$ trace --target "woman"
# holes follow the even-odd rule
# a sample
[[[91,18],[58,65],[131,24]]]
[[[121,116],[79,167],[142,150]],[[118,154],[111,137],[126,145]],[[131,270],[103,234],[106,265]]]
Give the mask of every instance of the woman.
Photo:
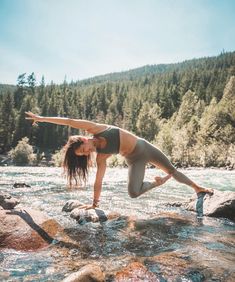
[[[94,208],[99,206],[99,202],[102,186],[102,182],[106,168],[106,160],[113,154],[120,154],[125,157],[128,167],[128,192],[130,197],[134,198],[154,188],[163,184],[172,177],[178,181],[192,187],[196,193],[202,192],[212,194],[214,190],[203,188],[192,181],[186,176],[175,168],[164,154],[157,148],[145,140],[123,129],[116,127],[84,120],[56,117],[44,117],[36,115],[31,112],[26,112],[27,116],[26,119],[33,121],[33,125],[39,122],[45,122],[60,125],[66,125],[75,128],[84,130],[93,135],[93,137],[89,138],[81,136],[71,136],[68,141],[65,147],[65,155],[63,165],[67,173],[70,184],[72,183],[72,180],[87,180],[90,156],[92,152],[97,152],[96,160],[97,164],[97,168],[96,177],[94,185],[94,191],[93,204],[87,208]],[[149,182],[143,181],[145,172],[146,163],[150,163],[167,173],[166,177],[155,177],[154,182]]]

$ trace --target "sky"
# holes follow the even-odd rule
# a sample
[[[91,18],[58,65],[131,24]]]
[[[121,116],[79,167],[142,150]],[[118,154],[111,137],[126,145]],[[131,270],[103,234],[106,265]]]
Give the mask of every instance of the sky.
[[[0,0],[0,83],[16,84],[18,75],[24,73],[28,75],[34,72],[39,83],[43,74],[46,82],[62,83],[66,77],[67,82],[75,81],[107,73],[123,71],[147,65],[179,62],[190,59],[218,55],[222,52],[235,51],[235,0],[229,0]]]

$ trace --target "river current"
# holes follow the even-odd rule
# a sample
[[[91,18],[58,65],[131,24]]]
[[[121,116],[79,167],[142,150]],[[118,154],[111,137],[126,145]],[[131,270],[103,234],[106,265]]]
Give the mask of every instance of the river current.
[[[136,199],[130,198],[127,192],[127,168],[108,168],[103,183],[103,188],[101,196],[101,209],[115,211],[122,215],[119,219],[100,223],[88,223],[81,226],[66,213],[62,212],[62,208],[68,200],[78,200],[87,204],[92,203],[92,185],[95,175],[95,171],[91,171],[87,187],[74,190],[69,190],[66,186],[66,181],[60,168],[42,167],[0,167],[0,189],[20,199],[20,207],[30,207],[44,212],[56,220],[62,226],[71,237],[75,238],[82,235],[86,237],[87,251],[86,255],[74,248],[59,250],[54,246],[35,252],[25,252],[6,249],[0,250],[0,281],[60,281],[70,273],[91,262],[97,262],[108,273],[111,281],[111,275],[133,260],[142,259],[149,270],[161,276],[163,281],[227,281],[225,277],[233,277],[235,261],[235,250],[234,241],[235,227],[234,223],[226,219],[204,218],[199,221],[195,214],[183,210],[177,211],[179,215],[177,220],[168,215],[174,212],[174,208],[168,208],[162,203],[186,200],[194,193],[192,189],[171,179],[160,188],[156,188]],[[221,191],[235,191],[235,171],[230,171],[219,169],[187,169],[182,171],[193,180],[203,186],[215,188]],[[192,264],[192,273],[187,275],[180,272],[182,260],[185,260],[185,264]],[[154,169],[147,169],[145,178],[151,180],[155,176],[164,174]],[[32,188],[13,188],[13,184],[17,182],[29,184]],[[158,255],[164,256],[165,264],[156,263],[153,258]],[[175,255],[175,265],[171,270],[172,259]],[[192,224],[184,224],[185,218]],[[129,225],[132,219],[134,225]],[[183,219],[179,220],[180,215]],[[157,217],[160,213],[161,217]]]

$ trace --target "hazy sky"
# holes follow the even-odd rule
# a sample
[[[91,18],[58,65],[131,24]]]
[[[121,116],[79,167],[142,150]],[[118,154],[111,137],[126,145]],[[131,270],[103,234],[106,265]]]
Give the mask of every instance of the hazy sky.
[[[86,78],[101,74],[126,70],[149,64],[169,63],[182,61],[186,59],[217,55],[223,51],[235,51],[235,0],[0,0],[0,83],[8,83],[15,84],[19,74],[35,72],[37,80],[41,80],[41,75],[45,76],[46,83],[54,82],[61,83],[67,75],[67,81]]]

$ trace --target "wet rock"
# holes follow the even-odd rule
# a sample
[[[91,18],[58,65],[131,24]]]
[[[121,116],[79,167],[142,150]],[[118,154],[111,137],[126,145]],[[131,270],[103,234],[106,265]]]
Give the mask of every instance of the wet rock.
[[[90,264],[83,267],[77,272],[73,273],[63,280],[63,282],[101,282],[105,281],[105,276],[101,269],[98,265]]]
[[[145,263],[151,271],[156,272],[162,278],[161,282],[164,281],[180,281],[178,282],[187,281],[191,281],[200,282],[205,281],[206,278],[203,272],[205,267],[199,266],[198,267],[197,262],[192,262],[190,258],[174,251],[175,252],[170,252],[160,253],[159,255],[148,258],[145,261]]]
[[[88,210],[76,208],[76,209],[73,210],[70,215],[73,219],[75,219],[79,222],[85,221],[90,222],[106,221],[108,219],[106,215],[103,211],[96,209],[92,209]],[[101,212],[98,216],[98,211],[102,211]]]
[[[192,270],[188,272],[184,278],[185,280],[181,279],[184,281],[187,279],[189,280],[187,281],[194,281],[201,282],[205,281],[205,277],[203,273],[198,270]]]
[[[160,278],[159,278],[153,273],[149,271],[148,270],[142,263],[138,262],[135,262],[131,263],[126,267],[116,273],[114,280],[116,282],[136,281],[141,282],[139,281],[157,282],[164,281]]]
[[[53,219],[50,218],[43,213],[42,212],[26,208],[25,209],[5,210],[0,210],[0,248],[10,248],[18,250],[36,250],[47,246],[54,242],[54,236],[62,229],[58,223]]]
[[[21,202],[17,199],[8,194],[4,193],[5,194],[1,193],[0,194],[0,206],[4,209],[8,210],[15,209],[13,208]]]
[[[69,212],[70,212],[76,208],[78,208],[83,206],[85,205],[80,202],[75,200],[68,200],[70,201],[66,202],[67,203],[63,206],[62,211]]]
[[[74,208],[76,209],[72,210],[71,215],[70,213],[71,218],[76,219],[80,224],[86,222],[103,222],[109,220],[107,219],[112,219],[117,218],[121,215],[115,212],[111,212],[109,213],[103,210],[97,208],[93,209],[85,210],[87,209]]]
[[[168,207],[181,207],[184,203],[187,204],[187,202],[175,202],[171,203],[162,203]]]
[[[87,222],[103,222],[109,220],[107,219],[112,219],[117,218],[121,215],[115,212],[108,212],[101,209],[99,208],[85,210],[86,205],[76,200],[70,200],[63,206],[62,211],[69,212],[71,212],[70,216],[81,224]]]
[[[206,281],[229,281],[228,277],[232,277],[232,274],[234,274],[234,254],[233,249],[234,243],[230,246],[230,250],[224,246],[225,248],[221,253],[217,247],[223,248],[219,242],[215,243],[215,239],[217,237],[219,241],[222,234],[213,233],[215,234],[200,234],[200,240],[204,241],[204,244],[200,244],[197,240],[193,240],[187,245],[186,249],[178,250],[182,255],[188,257],[189,266],[185,268],[184,274],[179,276],[183,279],[179,281],[199,281],[197,282]],[[207,248],[212,244],[213,244],[213,248]],[[172,268],[177,270],[177,266]],[[216,236],[213,239],[212,236]],[[188,280],[182,280],[185,278]]]
[[[13,185],[13,188],[30,188],[31,186],[25,183],[20,183],[22,182],[18,183],[14,183]]]
[[[4,262],[4,256],[1,252],[0,254],[0,264],[3,260]]]
[[[235,192],[230,191],[226,191],[222,192],[217,190],[214,190],[214,194],[211,196],[207,194],[201,193],[197,198],[196,194],[193,198],[192,197],[189,203],[183,205],[188,210],[197,212],[207,216],[218,217],[222,217],[230,219],[234,221],[235,221]]]

